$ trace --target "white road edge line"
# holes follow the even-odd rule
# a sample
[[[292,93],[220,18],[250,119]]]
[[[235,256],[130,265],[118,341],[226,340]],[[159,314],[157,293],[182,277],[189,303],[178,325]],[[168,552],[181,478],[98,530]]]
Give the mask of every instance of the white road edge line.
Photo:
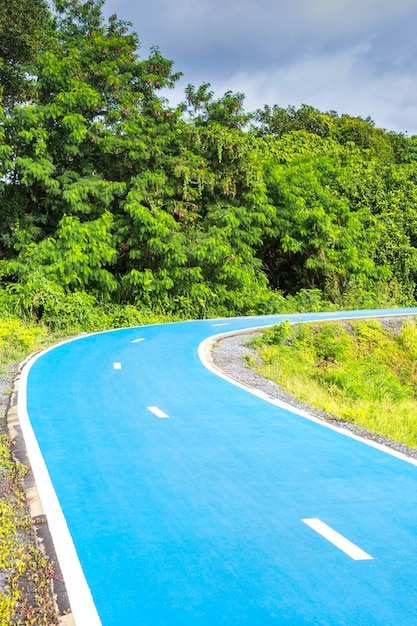
[[[83,571],[65,518],[63,513],[30,421],[27,409],[27,380],[30,369],[38,358],[57,346],[53,346],[30,359],[23,367],[19,383],[19,389],[18,416],[35,481],[46,516],[70,601],[71,609],[76,626],[102,626],[92,595]],[[69,343],[74,340],[61,343]]]
[[[168,415],[156,406],[148,406],[147,409],[159,418],[169,418],[169,415]]]
[[[373,557],[326,524],[317,518],[312,518],[308,519],[302,519],[301,521],[354,560],[373,560]]]
[[[212,327],[227,326],[231,324],[230,322],[225,322],[227,323],[221,323],[211,324]]]
[[[119,370],[123,368],[122,367],[121,363],[115,362],[113,365],[113,366],[115,370]]]
[[[212,344],[227,336],[247,334],[259,330],[266,330],[267,326],[260,326],[255,324],[253,327],[229,332],[219,333],[208,337],[201,342],[198,347],[198,354],[201,362],[208,370],[232,384],[258,397],[267,402],[300,416],[325,428],[337,432],[341,435],[355,440],[415,466],[417,466],[417,459],[411,457],[395,449],[375,441],[360,436],[340,426],[336,426],[319,418],[304,410],[297,408],[290,404],[276,398],[269,396],[264,392],[251,387],[237,380],[223,372],[214,365],[209,355]],[[360,315],[349,315],[349,311],[342,317],[327,317],[322,319],[312,320],[305,320],[301,319],[289,320],[292,314],[282,315],[282,321],[290,321],[290,324],[303,323],[309,323],[317,321],[341,321],[351,319],[355,320],[360,319],[366,319],[378,317],[392,317],[405,316],[401,313],[389,313],[388,310],[381,313],[380,310],[375,310],[373,315],[368,314]],[[416,315],[415,308],[412,312],[405,315]],[[271,325],[278,322],[273,322]]]

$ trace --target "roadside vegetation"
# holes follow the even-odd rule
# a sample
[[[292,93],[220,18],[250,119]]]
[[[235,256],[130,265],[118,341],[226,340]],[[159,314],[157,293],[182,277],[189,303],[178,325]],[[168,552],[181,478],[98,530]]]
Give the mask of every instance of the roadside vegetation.
[[[304,103],[300,108],[274,106],[246,113],[243,94],[229,91],[217,98],[207,84],[187,86],[181,104],[172,107],[164,94],[175,89],[181,74],[156,46],[145,59],[140,54],[140,38],[122,18],[104,15],[102,0],[27,0],[13,0],[0,6],[0,57],[0,300],[9,300],[16,313],[53,326],[92,307],[102,314],[118,305],[175,316],[202,317],[274,313],[286,306],[284,300],[312,291],[316,304],[341,308],[415,303],[417,266],[417,138],[375,127],[371,118],[362,119],[333,111],[322,112]]]
[[[51,626],[58,623],[58,615],[52,589],[51,582],[55,575],[53,565],[39,547],[35,537],[33,524],[28,514],[24,490],[22,484],[27,468],[13,460],[10,449],[11,445],[7,436],[3,435],[0,438],[0,608],[0,625],[5,626]]]
[[[259,365],[250,360],[250,366],[259,374],[277,383],[297,400],[325,412],[331,417],[355,424],[370,432],[417,449],[417,324],[415,318],[403,322],[397,333],[393,332],[378,321],[352,321],[341,323],[319,323],[291,325],[287,322],[277,325],[254,338],[250,343],[256,349],[261,359]]]
[[[58,614],[53,593],[52,582],[55,575],[53,565],[41,549],[35,534],[35,526],[29,514],[24,487],[24,478],[28,471],[27,467],[17,461],[13,454],[13,443],[8,436],[5,413],[19,363],[30,353],[45,346],[48,340],[48,333],[38,325],[4,315],[0,321],[0,515],[0,625],[5,626],[46,626],[58,624]]]

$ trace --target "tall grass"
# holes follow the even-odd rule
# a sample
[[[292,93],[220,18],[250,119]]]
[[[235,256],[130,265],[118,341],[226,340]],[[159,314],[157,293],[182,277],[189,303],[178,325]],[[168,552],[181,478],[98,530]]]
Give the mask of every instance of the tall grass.
[[[345,323],[302,324],[290,327],[288,323],[270,329],[252,341],[262,359],[261,365],[253,366],[259,374],[273,380],[298,400],[328,413],[337,418],[353,423],[381,436],[417,449],[417,322],[413,319],[404,323],[397,334],[390,332],[377,321],[360,321]]]

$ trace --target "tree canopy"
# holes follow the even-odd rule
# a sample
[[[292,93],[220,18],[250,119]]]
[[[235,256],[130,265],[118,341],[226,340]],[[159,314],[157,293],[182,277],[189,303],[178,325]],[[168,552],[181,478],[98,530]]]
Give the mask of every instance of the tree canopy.
[[[244,111],[244,94],[228,92],[216,100],[207,83],[187,86],[184,103],[174,108],[160,95],[163,88],[174,88],[180,75],[156,47],[143,59],[139,53],[139,40],[128,24],[113,14],[107,21],[102,14],[103,0],[56,0],[54,18],[42,0],[11,1],[15,11],[25,5],[26,11],[0,46],[0,75],[4,109],[0,109],[0,273],[3,289],[26,302],[42,318],[41,294],[83,294],[108,302],[125,302],[140,307],[162,307],[188,315],[233,314],[276,311],[285,296],[312,291],[333,302],[381,294],[403,304],[416,301],[416,198],[417,152],[415,139],[376,128],[372,120],[319,111],[311,107],[267,107],[252,114]],[[10,16],[0,9],[0,34],[6,31]]]
[[[3,106],[10,106],[14,103],[25,99],[30,93],[31,81],[26,72],[35,60],[37,55],[47,44],[52,24],[52,18],[45,0],[11,0],[0,4],[0,103],[3,102]]]

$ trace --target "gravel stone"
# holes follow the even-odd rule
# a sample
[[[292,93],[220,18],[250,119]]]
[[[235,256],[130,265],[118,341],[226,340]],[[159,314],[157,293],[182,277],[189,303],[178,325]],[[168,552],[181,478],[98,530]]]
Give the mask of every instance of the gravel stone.
[[[6,416],[10,398],[10,394],[13,387],[13,381],[19,366],[16,364],[11,366],[5,371],[0,373],[0,435],[4,435],[7,434],[7,423]]]
[[[355,425],[339,419],[335,416],[311,406],[297,401],[277,384],[260,376],[251,370],[245,359],[249,358],[259,362],[259,357],[256,351],[248,345],[248,341],[254,336],[252,334],[231,335],[216,340],[212,347],[211,358],[214,366],[232,378],[249,387],[257,389],[272,398],[277,399],[301,410],[306,411],[315,417],[331,423],[332,425],[351,432],[357,436],[370,440],[393,449],[417,460],[417,450],[377,435]],[[400,318],[385,318],[379,321],[391,332],[398,333],[402,323]]]

